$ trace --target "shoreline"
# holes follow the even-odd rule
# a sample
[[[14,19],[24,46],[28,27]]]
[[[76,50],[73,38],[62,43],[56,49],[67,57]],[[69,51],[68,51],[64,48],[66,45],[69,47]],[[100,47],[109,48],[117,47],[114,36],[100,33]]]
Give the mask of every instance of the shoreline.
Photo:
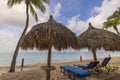
[[[0,68],[0,80],[45,80],[45,70],[44,72],[41,68],[41,66],[45,66],[46,64],[47,63],[42,63],[38,62],[40,63],[28,64],[27,64],[23,67],[23,71],[20,71],[20,66],[17,65],[16,70],[19,69],[19,71],[17,71],[14,73],[8,73],[9,66],[1,67]],[[58,80],[57,78],[59,78],[59,80],[65,80],[69,80],[67,76],[66,78],[61,72],[60,74],[60,66],[65,65],[71,65],[73,66],[75,64],[84,64],[82,65],[87,64],[92,61],[93,61],[93,59],[89,59],[87,60],[83,60],[81,63],[79,60],[75,61],[63,62],[52,62],[51,65],[56,67],[56,70],[52,71],[51,74],[51,78],[55,78],[51,80]],[[117,74],[118,75],[120,76],[120,61],[120,57],[112,57],[112,58],[109,63],[109,64],[114,66],[119,67],[119,69],[115,72],[119,72]],[[102,80],[100,79],[102,76],[103,80],[105,80],[106,77],[110,78],[111,76],[112,75],[113,77],[117,75],[116,74],[117,73],[111,74],[111,73],[107,75],[105,74],[107,73],[103,74],[99,76],[92,76],[87,78],[86,80]],[[101,63],[102,62],[104,58],[99,58],[98,61],[100,61],[100,65]],[[120,80],[118,79],[120,78],[116,79],[114,80]],[[109,80],[113,80],[115,79],[111,79]],[[4,70],[5,68],[6,70],[6,71]],[[2,69],[2,73],[1,71]]]
[[[68,61],[55,61],[51,63],[53,65],[66,64],[79,63],[86,64],[84,63],[89,63],[91,61],[95,61],[92,59],[85,59],[87,60],[79,61],[81,60]],[[32,68],[44,65],[48,64],[45,62],[36,62],[38,63],[25,64],[24,65],[23,69],[24,68]],[[1,67],[0,65],[0,70],[5,69],[9,69],[10,65],[2,65]],[[111,62],[112,60],[113,59],[120,59],[120,56],[116,57],[112,57]],[[17,64],[16,67],[17,69],[21,68],[21,65]],[[105,58],[99,58],[98,61],[100,61],[100,62]],[[115,63],[115,62],[114,61],[114,63]]]
[[[53,52],[52,55],[52,62],[54,63],[59,62],[59,63],[63,62],[67,62],[80,60],[80,57],[81,55],[83,60],[89,59],[93,59],[93,57],[92,53],[88,51],[89,52],[69,52],[65,53],[57,52],[59,53]],[[47,53],[39,53],[41,54],[37,53],[29,53],[25,52],[27,53],[22,53],[18,55],[16,63],[18,65],[20,65],[23,58],[24,58],[24,63],[26,64],[30,64],[39,63],[39,62],[43,63],[47,62]],[[0,65],[1,66],[10,66],[11,64],[12,59],[12,55],[2,54],[0,55],[4,57],[1,57],[0,62],[1,60]],[[107,55],[111,55],[113,57],[120,56],[120,52],[113,52],[115,53],[111,52],[102,52],[98,51],[97,54],[98,58],[103,58],[109,56]]]
[[[61,63],[59,64],[65,63],[69,63],[78,62],[82,62],[82,63],[87,61],[91,62],[89,61],[95,61],[92,59],[85,59],[82,61],[78,60],[68,61],[54,61],[50,64],[57,64]],[[48,64],[45,62],[37,62],[35,63],[30,63],[24,64],[24,67],[32,66],[36,65],[34,66],[38,65],[43,64]],[[9,65],[0,65],[0,69],[3,68],[7,68],[11,66]],[[114,56],[114,58],[113,56],[111,60],[114,59],[120,58],[120,56]],[[22,64],[17,64],[16,66],[18,69],[21,65]],[[105,58],[98,58],[98,61],[100,61]]]

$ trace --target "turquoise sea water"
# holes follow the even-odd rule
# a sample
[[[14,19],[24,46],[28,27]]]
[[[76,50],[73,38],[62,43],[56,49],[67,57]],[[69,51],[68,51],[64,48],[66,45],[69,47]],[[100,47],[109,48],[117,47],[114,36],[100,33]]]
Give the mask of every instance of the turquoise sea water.
[[[71,61],[80,60],[80,54],[82,56],[83,60],[88,59],[92,59],[93,57],[92,53],[90,52],[81,52],[75,51],[77,52],[52,52],[52,61],[55,62]],[[40,62],[46,62],[47,60],[47,52],[40,52],[34,53],[36,52],[32,53],[34,52],[26,52],[22,53],[19,53],[17,60],[17,64],[20,64],[23,57],[25,61],[25,64],[28,64]],[[13,54],[7,53],[3,53],[5,54],[0,54],[0,66],[5,65],[10,65],[12,58]],[[110,54],[112,56],[120,56],[120,52],[97,52],[97,57],[99,58],[103,58],[109,55]]]

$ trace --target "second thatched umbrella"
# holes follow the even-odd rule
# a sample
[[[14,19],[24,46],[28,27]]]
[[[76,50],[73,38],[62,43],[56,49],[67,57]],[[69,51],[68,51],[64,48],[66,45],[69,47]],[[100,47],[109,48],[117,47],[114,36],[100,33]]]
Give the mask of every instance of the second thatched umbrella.
[[[61,24],[56,22],[53,18],[54,17],[50,16],[50,19],[46,22],[39,24],[36,25],[32,27],[32,28],[22,39],[20,45],[22,49],[26,49],[30,48],[31,49],[36,48],[40,50],[48,50],[48,55],[47,66],[43,67],[47,72],[47,75],[46,80],[50,80],[50,70],[54,69],[55,68],[51,66],[51,51],[52,47],[53,47],[58,50],[60,51],[62,49],[72,48],[77,49],[78,47],[77,39],[74,33],[66,27]]]
[[[95,61],[97,61],[96,52],[97,49],[101,49],[102,48],[107,51],[120,51],[120,36],[117,35],[109,31],[108,31],[101,29],[94,28],[91,24],[90,22],[89,24],[89,28],[84,32],[78,36],[79,44],[80,48],[87,48],[92,51],[93,55]]]

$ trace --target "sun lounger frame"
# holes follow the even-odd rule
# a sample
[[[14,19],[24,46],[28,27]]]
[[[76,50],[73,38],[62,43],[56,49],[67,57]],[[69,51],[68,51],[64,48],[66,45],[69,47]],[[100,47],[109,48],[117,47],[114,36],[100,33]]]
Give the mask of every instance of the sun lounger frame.
[[[68,65],[63,66],[59,67],[61,68],[61,73],[62,71],[65,75],[65,72],[67,72],[69,78],[72,78],[70,77],[72,73],[73,77],[74,75],[74,79],[72,80],[76,80],[76,77],[80,79],[85,80],[86,77],[89,76],[90,76],[90,72],[87,70],[82,70],[75,67]]]

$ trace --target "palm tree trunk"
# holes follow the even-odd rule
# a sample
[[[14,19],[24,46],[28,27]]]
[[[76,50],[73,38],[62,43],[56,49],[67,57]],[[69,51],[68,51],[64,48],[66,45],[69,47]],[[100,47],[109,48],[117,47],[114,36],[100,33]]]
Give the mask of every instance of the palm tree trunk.
[[[117,33],[118,35],[120,33],[117,28],[117,26],[113,26],[113,27]]]
[[[17,56],[19,51],[19,46],[21,38],[24,36],[27,30],[29,21],[29,14],[28,10],[29,8],[29,4],[26,4],[26,24],[22,34],[18,42],[15,50],[14,53],[11,64],[9,71],[10,72],[15,72],[15,68]]]
[[[94,59],[94,61],[97,61],[96,51],[94,50],[92,50],[93,55]]]

